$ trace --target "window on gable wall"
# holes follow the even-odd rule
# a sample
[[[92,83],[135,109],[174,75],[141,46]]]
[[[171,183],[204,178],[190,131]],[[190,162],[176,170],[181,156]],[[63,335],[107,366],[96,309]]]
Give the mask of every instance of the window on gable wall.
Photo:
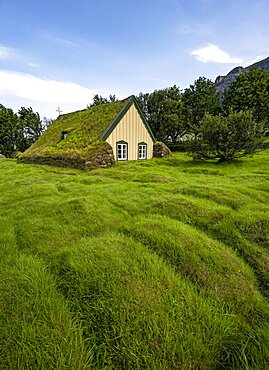
[[[118,142],[117,145],[117,159],[123,161],[123,160],[127,160],[128,158],[128,144],[125,142]]]
[[[138,159],[147,159],[147,144],[145,143],[139,143],[138,146]]]

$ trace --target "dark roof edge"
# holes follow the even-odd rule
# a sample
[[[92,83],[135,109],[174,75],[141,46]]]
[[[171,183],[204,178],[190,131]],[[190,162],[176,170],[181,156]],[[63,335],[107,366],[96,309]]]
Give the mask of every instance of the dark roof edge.
[[[100,140],[106,140],[111,133],[115,128],[123,117],[127,112],[134,102],[134,104],[147,130],[153,141],[156,141],[156,138],[155,138],[153,133],[147,122],[146,118],[139,105],[134,95],[131,95],[128,100],[124,106],[117,115],[104,132],[100,135]]]

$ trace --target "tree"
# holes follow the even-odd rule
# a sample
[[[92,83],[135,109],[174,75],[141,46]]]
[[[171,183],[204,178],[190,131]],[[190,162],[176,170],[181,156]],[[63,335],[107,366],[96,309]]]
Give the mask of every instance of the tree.
[[[200,132],[200,123],[205,114],[205,113],[216,114],[220,113],[220,104],[218,96],[215,85],[212,81],[204,77],[200,77],[188,88],[186,88],[182,95],[182,99],[184,106],[186,128],[189,133],[196,135]]]
[[[146,93],[147,94],[140,93],[137,99],[142,110],[143,111],[154,134],[158,140],[165,141],[171,140],[175,143],[180,135],[181,137],[185,132],[184,123],[183,106],[181,98],[181,91],[175,84],[174,86],[159,90],[155,90],[152,94]]]
[[[0,153],[5,155],[6,157],[10,157],[14,156],[16,152],[25,150],[31,145],[39,138],[43,131],[42,123],[40,119],[39,114],[33,112],[32,108],[26,108],[22,107],[16,115],[12,109],[6,108],[0,104]]]
[[[12,109],[5,108],[4,106],[0,104],[0,153],[8,157],[12,157],[16,151],[18,142],[21,140],[21,134],[19,125],[19,121],[17,116]]]
[[[96,94],[93,98],[93,103],[92,103],[86,107],[90,108],[92,108],[91,107],[103,104],[109,104],[109,103],[118,101],[117,97],[114,95],[109,95],[109,97],[107,98],[103,97],[100,95]]]
[[[264,128],[262,123],[254,120],[251,111],[243,111],[239,112],[231,112],[228,116],[224,117],[220,115],[216,116],[206,113],[200,124],[200,134],[193,138],[191,148],[191,156],[195,159],[219,159],[219,161],[224,161],[251,155],[262,147],[263,135]]]
[[[23,152],[29,147],[42,135],[43,129],[42,122],[38,113],[35,113],[31,107],[30,108],[20,107],[22,108],[18,111],[18,115],[21,135],[20,140],[16,145],[18,150]]]
[[[244,73],[239,74],[234,82],[225,90],[222,103],[223,109],[226,114],[232,109],[233,111],[238,112],[242,110],[247,110],[251,109],[253,113],[255,120],[260,121],[264,121],[268,128],[269,116],[269,71],[261,70],[251,70],[251,71]]]

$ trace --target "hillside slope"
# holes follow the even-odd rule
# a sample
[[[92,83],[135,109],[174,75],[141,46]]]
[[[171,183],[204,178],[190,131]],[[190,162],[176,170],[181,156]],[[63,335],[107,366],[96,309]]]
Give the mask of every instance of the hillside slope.
[[[251,159],[246,159],[229,164],[194,162],[183,154],[175,154],[173,158],[140,162],[119,163],[113,168],[86,172],[73,169],[18,164],[13,160],[0,160],[1,179],[0,186],[0,347],[1,369],[168,369],[235,370],[266,369],[269,362],[269,204],[269,152],[265,151]]]

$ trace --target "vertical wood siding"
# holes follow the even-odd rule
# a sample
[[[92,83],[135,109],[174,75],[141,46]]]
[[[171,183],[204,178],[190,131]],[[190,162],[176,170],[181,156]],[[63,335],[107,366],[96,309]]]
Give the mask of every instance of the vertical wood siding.
[[[128,144],[128,160],[138,160],[138,143],[143,142],[147,143],[147,158],[152,158],[153,154],[153,141],[148,132],[137,110],[133,104],[121,120],[113,131],[106,140],[112,147],[116,159],[116,143],[119,141],[126,141]]]

